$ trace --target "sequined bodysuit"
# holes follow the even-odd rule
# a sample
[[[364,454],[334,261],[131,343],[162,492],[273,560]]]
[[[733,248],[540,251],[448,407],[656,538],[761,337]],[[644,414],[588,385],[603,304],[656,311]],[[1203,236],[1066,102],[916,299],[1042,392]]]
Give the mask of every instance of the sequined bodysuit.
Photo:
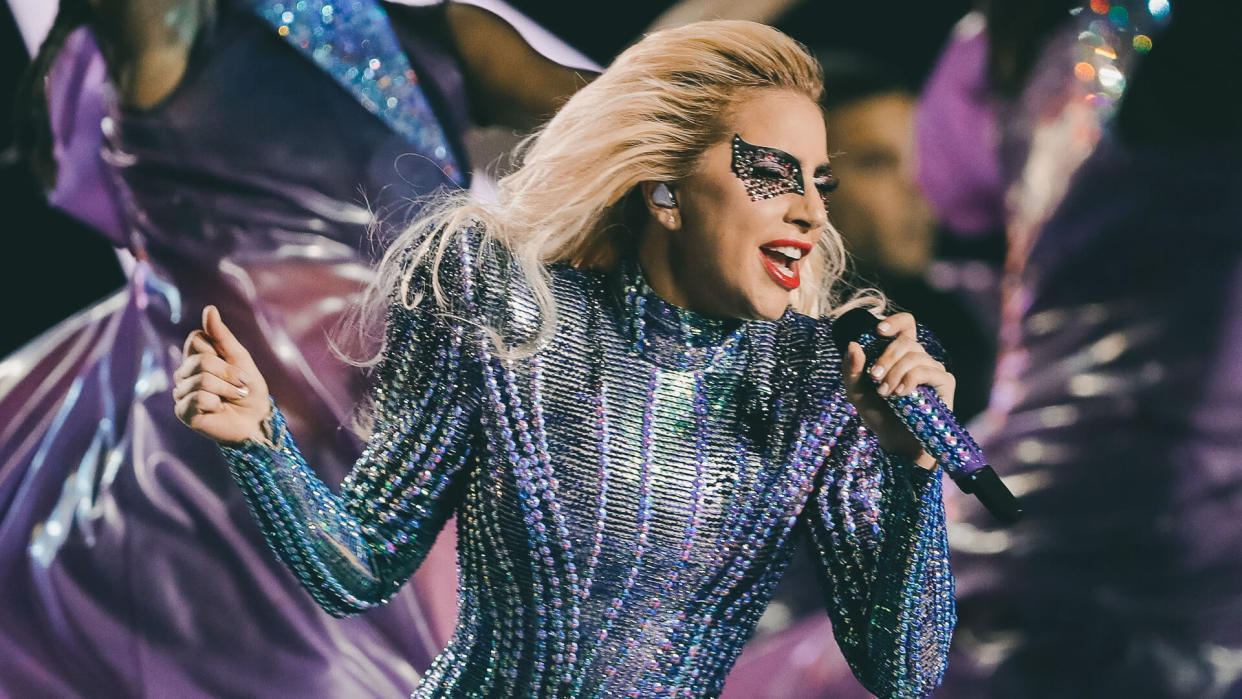
[[[537,319],[535,303],[499,253],[483,255],[473,237],[446,256],[439,275],[455,313],[394,305],[385,354],[377,373],[377,420],[368,447],[337,495],[310,472],[276,410],[274,449],[251,442],[224,452],[271,544],[328,612],[344,616],[381,604],[413,573],[449,514],[458,516],[461,609],[455,634],[415,692],[415,697],[518,696],[715,696],[765,607],[789,559],[795,532],[806,529],[817,550],[835,633],[859,680],[879,696],[920,696],[933,690],[942,675],[955,616],[938,477],[885,454],[845,400],[829,323],[790,313],[778,322],[719,322],[672,307],[649,291],[633,263],[611,274],[552,268],[559,323],[554,337],[528,358],[502,359],[480,327],[460,318],[481,318],[510,338],[530,337]]]

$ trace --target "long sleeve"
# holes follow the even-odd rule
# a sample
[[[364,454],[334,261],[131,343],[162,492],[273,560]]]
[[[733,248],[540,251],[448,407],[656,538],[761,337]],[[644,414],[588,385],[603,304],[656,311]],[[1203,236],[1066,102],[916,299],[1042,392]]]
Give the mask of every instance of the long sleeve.
[[[940,682],[946,667],[949,644],[955,622],[954,583],[950,570],[939,472],[931,473],[895,458],[881,449],[872,435],[855,415],[848,420],[820,473],[808,507],[808,525],[828,597],[828,608],[836,638],[857,679],[870,691],[880,697],[915,697],[928,695]]]
[[[385,352],[377,371],[374,391],[375,421],[368,445],[336,494],[307,467],[278,410],[274,408],[274,449],[252,442],[222,450],[267,540],[324,609],[339,617],[383,604],[414,573],[457,503],[458,484],[470,459],[479,403],[476,354],[471,350],[470,327],[423,308],[430,300],[412,310],[399,303],[392,305]],[[469,283],[462,274],[445,274],[442,266],[441,277],[458,283],[445,289],[469,306]]]

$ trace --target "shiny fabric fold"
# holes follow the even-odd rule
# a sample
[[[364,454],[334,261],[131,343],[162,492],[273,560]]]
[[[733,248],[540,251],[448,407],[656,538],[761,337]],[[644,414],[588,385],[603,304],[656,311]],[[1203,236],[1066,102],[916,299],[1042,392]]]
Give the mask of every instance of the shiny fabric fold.
[[[98,139],[102,158],[61,161],[61,176],[68,186],[102,168],[108,187],[71,190],[110,201],[80,202],[79,216],[103,223],[105,235],[138,257],[125,288],[0,362],[0,696],[205,697],[231,696],[388,697],[407,694],[443,642],[413,588],[367,618],[336,620],[325,614],[271,555],[217,449],[176,421],[169,392],[183,341],[206,303],[213,303],[252,351],[274,390],[289,397],[282,409],[323,479],[342,479],[362,448],[347,427],[367,384],[361,372],[335,357],[326,340],[371,277],[374,258],[415,197],[455,183],[288,44],[244,2],[221,1],[215,22],[198,37],[183,82],[165,101],[146,111],[119,106],[107,85],[53,107],[56,128],[96,128],[98,134],[58,133],[60,151]],[[461,76],[443,45],[432,7],[423,26],[394,28],[446,133],[458,134],[468,116]],[[62,54],[50,93],[58,96],[89,75],[100,76],[97,50],[81,31]]]

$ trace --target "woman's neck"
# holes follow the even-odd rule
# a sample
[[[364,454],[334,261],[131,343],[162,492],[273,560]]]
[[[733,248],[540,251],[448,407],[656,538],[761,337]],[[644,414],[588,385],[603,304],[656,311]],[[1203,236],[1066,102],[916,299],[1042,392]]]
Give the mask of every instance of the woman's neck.
[[[731,358],[740,348],[748,323],[737,318],[719,319],[700,314],[669,301],[651,286],[640,257],[626,259],[619,266],[616,277],[618,282],[626,333],[635,351],[660,365],[681,369],[698,369],[716,365]]]

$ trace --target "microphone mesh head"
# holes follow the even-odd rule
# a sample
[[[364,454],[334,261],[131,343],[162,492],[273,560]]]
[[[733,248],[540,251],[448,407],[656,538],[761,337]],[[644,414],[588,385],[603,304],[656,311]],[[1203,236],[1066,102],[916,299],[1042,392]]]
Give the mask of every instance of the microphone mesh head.
[[[834,321],[832,333],[835,344],[841,353],[845,353],[849,342],[856,341],[864,333],[874,333],[879,320],[866,309],[857,308],[847,312]]]

